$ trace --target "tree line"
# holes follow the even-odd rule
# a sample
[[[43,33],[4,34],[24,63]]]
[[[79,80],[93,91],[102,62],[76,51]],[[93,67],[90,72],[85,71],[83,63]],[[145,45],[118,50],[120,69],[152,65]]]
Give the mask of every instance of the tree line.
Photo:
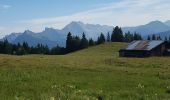
[[[37,46],[29,46],[27,42],[20,43],[16,44],[9,43],[7,39],[3,41],[0,42],[0,53],[3,54],[21,55],[30,54],[39,54],[56,55],[61,55],[65,54],[79,50],[87,48],[91,46],[98,45],[107,42],[130,42],[134,40],[142,40],[142,38],[140,34],[136,33],[132,33],[128,32],[124,34],[123,33],[122,29],[120,27],[116,26],[113,30],[111,35],[109,32],[108,32],[106,36],[102,33],[98,36],[97,40],[93,40],[92,38],[88,39],[87,38],[84,32],[82,35],[82,37],[75,36],[74,37],[70,31],[67,35],[66,42],[66,47],[62,47],[58,46],[51,48],[50,49],[47,45],[39,44],[35,45]]]
[[[96,41],[91,38],[88,40],[86,37],[85,33],[83,33],[81,39],[77,36],[72,36],[72,33],[70,32],[68,33],[66,41],[66,53],[68,53],[72,52],[86,48],[89,48],[87,47],[97,45],[107,42],[130,42],[134,40],[142,40],[142,36],[139,34],[135,32],[136,33],[132,33],[128,32],[124,34],[123,33],[122,29],[120,27],[116,26],[113,30],[111,35],[108,31],[107,36],[105,36],[102,32],[100,35],[97,39]]]
[[[154,34],[150,35],[152,36],[148,35],[147,40],[161,40],[163,39],[159,36],[157,36]]]
[[[159,35],[151,34],[153,35],[148,35],[147,40],[162,40],[167,41],[165,42],[170,42],[170,37],[165,36],[165,37],[166,38],[162,39],[160,35]]]
[[[166,48],[170,48],[170,36],[169,39],[166,35],[163,40],[160,35],[151,34],[153,35],[148,35],[147,40],[162,40],[166,42]],[[164,55],[170,55],[169,52],[165,52],[166,54]]]

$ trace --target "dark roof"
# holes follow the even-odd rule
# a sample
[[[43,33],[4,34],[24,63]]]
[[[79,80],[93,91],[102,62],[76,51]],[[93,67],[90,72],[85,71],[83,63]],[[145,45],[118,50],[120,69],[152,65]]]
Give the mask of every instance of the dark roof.
[[[129,44],[126,48],[122,49],[123,50],[148,50],[149,51],[162,44],[163,43],[165,42],[161,40],[154,40],[150,41],[146,40],[142,40],[140,41],[134,41],[130,43]]]

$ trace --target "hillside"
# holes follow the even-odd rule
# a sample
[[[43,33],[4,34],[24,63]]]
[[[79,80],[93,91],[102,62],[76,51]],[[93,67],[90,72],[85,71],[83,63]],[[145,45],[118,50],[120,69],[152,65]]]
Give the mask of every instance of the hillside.
[[[94,100],[98,99],[111,100],[159,100],[166,99],[170,98],[170,63],[168,57],[138,58],[118,58],[118,50],[128,44],[122,43],[107,43],[101,45],[82,50],[71,54],[59,56],[39,55],[14,56],[8,55],[0,55],[0,95],[2,100],[7,99],[11,100],[16,99],[23,100],[27,99],[36,100],[59,100],[57,99],[66,100],[66,99],[73,100]]]
[[[88,49],[81,50],[77,52],[69,54],[69,55],[74,56],[116,56],[117,57],[118,56],[118,52],[116,52],[120,50],[119,49],[123,47],[123,46],[127,44],[124,43],[106,43],[102,45],[97,46],[99,45],[96,46],[87,48]]]

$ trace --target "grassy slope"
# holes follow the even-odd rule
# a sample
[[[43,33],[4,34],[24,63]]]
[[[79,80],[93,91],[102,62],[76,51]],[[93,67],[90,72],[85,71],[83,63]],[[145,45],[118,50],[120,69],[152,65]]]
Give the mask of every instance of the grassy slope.
[[[63,56],[50,56],[36,55],[20,56],[0,55],[0,95],[1,99],[10,99],[12,100],[17,99],[26,100],[24,99],[43,100],[50,100],[61,98],[61,100],[68,98],[72,100],[88,100],[88,98],[91,100],[95,99],[99,97],[106,99],[113,99],[118,100],[127,99],[131,100],[142,99],[140,100],[150,99],[154,100],[159,99],[161,100],[170,98],[170,61],[168,57],[139,58],[119,58],[117,52],[120,48],[127,44],[117,43],[111,43],[93,47]]]

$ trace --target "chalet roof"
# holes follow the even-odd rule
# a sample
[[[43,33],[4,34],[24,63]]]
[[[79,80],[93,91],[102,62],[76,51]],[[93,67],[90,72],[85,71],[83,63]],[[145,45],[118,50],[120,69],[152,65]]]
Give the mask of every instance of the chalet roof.
[[[126,48],[122,49],[125,50],[151,50],[160,45],[165,42],[161,40],[154,40],[150,41],[146,40],[142,40],[140,41],[134,41],[130,43],[129,44]]]

